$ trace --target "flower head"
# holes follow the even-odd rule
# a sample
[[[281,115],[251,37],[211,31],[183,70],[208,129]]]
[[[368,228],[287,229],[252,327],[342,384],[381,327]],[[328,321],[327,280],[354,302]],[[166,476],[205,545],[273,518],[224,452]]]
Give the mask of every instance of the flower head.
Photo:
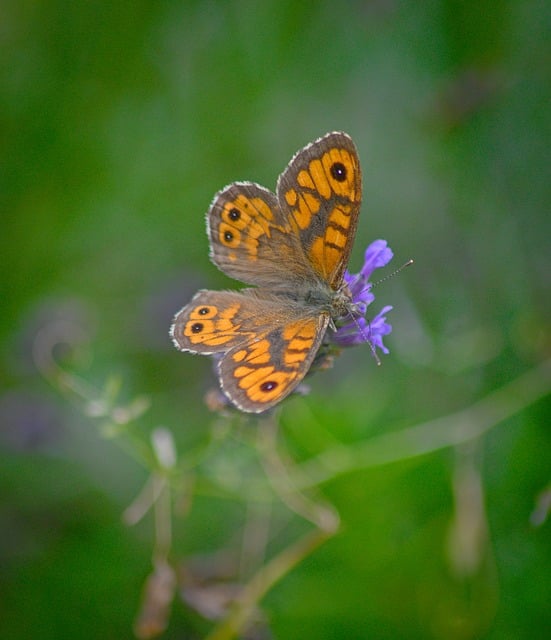
[[[373,348],[378,348],[385,354],[390,353],[383,343],[383,336],[388,335],[392,330],[392,326],[386,322],[386,314],[391,310],[393,306],[385,306],[372,320],[366,320],[365,316],[368,306],[374,301],[375,297],[371,290],[373,284],[368,281],[375,269],[386,266],[393,257],[393,253],[385,240],[376,240],[367,247],[364,258],[364,265],[358,274],[345,273],[344,278],[352,296],[352,301],[358,313],[357,317],[345,321],[331,337],[331,342],[339,346],[350,346],[369,342]]]

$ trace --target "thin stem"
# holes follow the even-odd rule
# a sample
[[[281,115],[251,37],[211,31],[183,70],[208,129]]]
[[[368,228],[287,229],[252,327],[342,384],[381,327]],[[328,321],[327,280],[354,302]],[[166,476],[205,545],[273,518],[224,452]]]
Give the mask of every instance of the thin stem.
[[[333,535],[338,529],[340,524],[340,518],[335,508],[326,501],[315,500],[301,492],[294,482],[293,469],[295,465],[288,455],[279,451],[277,440],[277,425],[273,419],[267,419],[262,422],[259,429],[258,444],[258,451],[268,479],[273,489],[284,504],[298,515],[311,522],[316,526]]]
[[[167,561],[171,549],[172,541],[172,511],[170,485],[165,477],[157,475],[156,482],[159,486],[160,493],[154,504],[155,538],[155,545],[153,555],[154,564],[160,561]]]
[[[498,389],[468,408],[447,416],[429,421],[401,431],[388,433],[349,445],[337,445],[294,468],[293,482],[296,487],[303,489],[327,482],[340,475],[353,471],[391,463],[412,458],[470,441],[482,435],[500,423],[549,394],[551,390],[551,360],[548,360]]]
[[[263,566],[257,572],[246,585],[227,616],[208,636],[205,640],[230,640],[239,636],[248,623],[258,604],[265,594],[295,566],[311,553],[332,535],[319,529],[315,529],[306,534],[294,543],[287,547]]]

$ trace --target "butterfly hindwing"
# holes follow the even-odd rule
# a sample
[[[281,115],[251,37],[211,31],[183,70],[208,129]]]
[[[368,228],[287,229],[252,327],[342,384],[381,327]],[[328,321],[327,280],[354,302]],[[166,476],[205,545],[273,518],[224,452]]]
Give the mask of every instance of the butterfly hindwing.
[[[329,316],[305,315],[280,326],[275,326],[265,334],[232,349],[226,353],[218,363],[221,385],[224,392],[235,405],[243,411],[260,413],[272,407],[295,390],[307,373],[318,350],[329,321]]]
[[[329,319],[327,314],[311,313],[305,306],[299,311],[275,296],[256,290],[246,290],[242,292],[218,291],[201,291],[176,315],[171,330],[171,335],[175,344],[180,350],[209,355],[218,354],[218,369],[223,391],[233,403],[244,411],[259,412],[268,409],[294,390],[306,374],[325,334]]]

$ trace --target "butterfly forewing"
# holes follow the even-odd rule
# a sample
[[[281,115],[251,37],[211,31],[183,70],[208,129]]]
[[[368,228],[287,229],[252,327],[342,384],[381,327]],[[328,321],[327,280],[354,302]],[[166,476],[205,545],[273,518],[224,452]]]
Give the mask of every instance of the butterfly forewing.
[[[207,215],[207,222],[211,248],[211,259],[226,274],[248,284],[280,288],[283,284],[290,285],[294,278],[307,277],[310,269],[300,246],[300,239],[291,226],[287,217],[281,211],[274,193],[254,183],[238,182],[227,186],[216,195]]]
[[[330,133],[307,146],[295,155],[279,179],[277,187],[278,200],[282,209],[288,212],[288,216],[299,235],[302,248],[315,273],[334,289],[338,288],[347,265],[354,239],[362,197],[361,174],[358,155],[354,143],[348,135],[341,132]]]

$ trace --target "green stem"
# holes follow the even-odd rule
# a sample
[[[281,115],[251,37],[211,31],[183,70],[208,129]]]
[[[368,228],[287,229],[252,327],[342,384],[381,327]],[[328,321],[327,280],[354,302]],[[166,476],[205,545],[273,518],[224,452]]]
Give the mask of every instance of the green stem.
[[[466,442],[479,437],[500,423],[549,394],[551,389],[551,360],[548,360],[503,386],[468,408],[447,416],[429,421],[401,431],[388,433],[349,445],[339,445],[323,452],[294,468],[293,481],[295,487],[303,489],[321,484],[349,472],[412,458]]]
[[[311,553],[332,535],[317,528],[309,532],[294,543],[288,546],[257,571],[257,572],[245,586],[239,597],[234,603],[227,616],[208,636],[205,640],[230,640],[237,637],[247,625],[259,602],[269,590],[295,566]]]

